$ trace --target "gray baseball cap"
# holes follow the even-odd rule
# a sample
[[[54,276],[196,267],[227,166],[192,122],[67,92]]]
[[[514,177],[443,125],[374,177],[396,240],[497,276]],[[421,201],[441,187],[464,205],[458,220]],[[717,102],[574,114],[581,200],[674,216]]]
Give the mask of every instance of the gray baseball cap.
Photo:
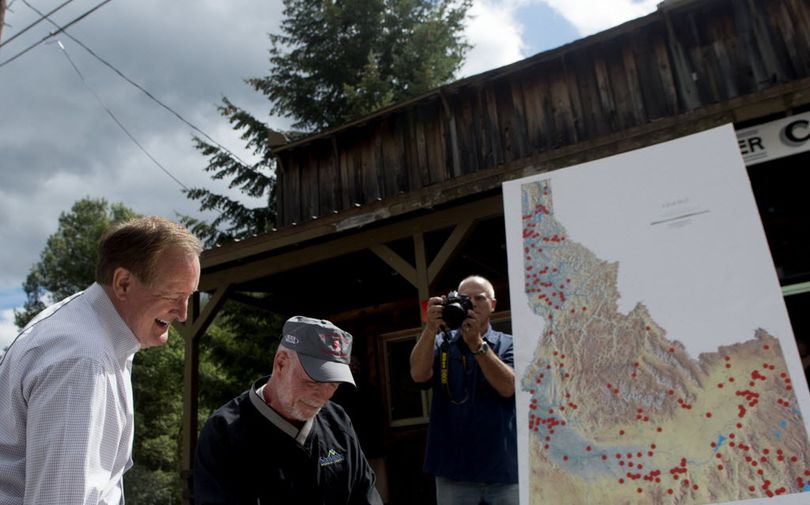
[[[355,385],[353,377],[349,366],[352,342],[352,336],[329,321],[301,316],[294,316],[285,322],[282,331],[281,345],[296,352],[305,371],[312,379],[318,382],[345,382]]]

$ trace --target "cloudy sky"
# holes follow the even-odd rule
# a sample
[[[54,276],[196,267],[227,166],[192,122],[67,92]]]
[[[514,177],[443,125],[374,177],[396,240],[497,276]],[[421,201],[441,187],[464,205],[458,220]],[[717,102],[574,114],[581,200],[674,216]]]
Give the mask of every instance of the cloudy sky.
[[[140,213],[175,218],[178,213],[202,217],[195,202],[185,199],[181,186],[150,159],[144,150],[186,187],[206,187],[221,193],[230,193],[224,185],[210,180],[204,172],[205,160],[191,145],[192,129],[142,93],[65,35],[60,35],[19,54],[48,36],[53,27],[44,21],[24,31],[40,17],[30,6],[48,13],[66,0],[10,0],[0,48],[0,351],[14,338],[13,310],[25,301],[21,285],[49,235],[56,231],[58,216],[84,196],[122,203]],[[287,122],[268,116],[268,102],[244,83],[243,79],[267,74],[268,33],[277,32],[283,3],[279,0],[74,0],[50,17],[63,26],[104,2],[101,7],[73,25],[67,32],[198,128],[248,161],[240,140],[216,112],[223,95],[279,130],[288,127]],[[508,64],[652,12],[660,0],[474,0],[466,35],[473,46],[459,78]],[[112,119],[105,106],[144,149],[139,148]]]

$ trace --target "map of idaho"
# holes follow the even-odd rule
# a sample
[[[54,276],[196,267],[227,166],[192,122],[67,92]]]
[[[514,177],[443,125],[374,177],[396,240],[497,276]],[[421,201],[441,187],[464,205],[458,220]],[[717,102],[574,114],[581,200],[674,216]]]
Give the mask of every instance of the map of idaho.
[[[739,337],[738,341],[692,358],[680,341],[668,339],[667,330],[656,323],[642,302],[625,314],[618,311],[617,262],[604,262],[584,245],[568,239],[564,225],[555,218],[552,182],[549,178],[521,185],[524,288],[532,312],[546,321],[529,364],[519,379],[520,388],[529,394],[528,419],[518,419],[528,425],[529,504],[706,504],[781,496],[810,491],[810,444],[778,338],[763,329]]]

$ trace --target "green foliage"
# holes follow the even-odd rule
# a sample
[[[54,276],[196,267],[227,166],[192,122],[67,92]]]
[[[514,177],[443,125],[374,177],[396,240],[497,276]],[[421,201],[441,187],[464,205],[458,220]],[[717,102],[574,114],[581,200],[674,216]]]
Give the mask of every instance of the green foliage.
[[[462,40],[463,22],[471,2],[467,0],[286,0],[280,34],[271,34],[270,73],[267,77],[250,79],[249,83],[269,98],[273,104],[270,112],[294,119],[294,127],[312,131],[336,126],[396,102],[417,96],[451,80],[463,62],[464,55],[469,46]]]
[[[224,97],[223,104],[218,107],[220,114],[225,117],[235,130],[242,132],[240,136],[246,143],[246,147],[254,154],[259,155],[259,162],[249,165],[218,146],[207,142],[198,137],[194,138],[195,147],[209,160],[205,170],[216,180],[229,179],[229,189],[237,188],[244,194],[254,198],[265,199],[266,205],[253,208],[249,208],[238,201],[224,195],[220,195],[203,188],[193,188],[186,191],[186,196],[193,200],[200,200],[200,211],[212,210],[219,212],[219,216],[209,223],[188,217],[182,217],[183,223],[196,235],[202,239],[207,247],[255,235],[269,232],[275,221],[275,213],[271,204],[275,189],[274,163],[267,142],[267,130],[265,125],[231,103],[228,99]]]
[[[133,393],[135,410],[135,435],[133,447],[134,467],[124,475],[126,502],[138,505],[161,505],[180,502],[179,450],[180,432],[182,421],[184,346],[183,339],[171,328],[169,341],[164,346],[142,350],[135,355],[132,372]]]
[[[224,306],[214,324],[210,327],[201,343],[200,392],[200,405],[201,423],[214,410],[247,388],[254,380],[271,373],[273,359],[281,331],[285,318],[262,309],[229,300]]]
[[[26,296],[26,301],[21,311],[15,311],[15,323],[20,329],[45,307],[89,286],[94,280],[97,244],[104,230],[112,224],[127,220],[138,215],[120,203],[109,205],[106,200],[85,198],[76,202],[69,212],[60,213],[58,230],[49,237],[37,263],[33,265],[23,285]]]

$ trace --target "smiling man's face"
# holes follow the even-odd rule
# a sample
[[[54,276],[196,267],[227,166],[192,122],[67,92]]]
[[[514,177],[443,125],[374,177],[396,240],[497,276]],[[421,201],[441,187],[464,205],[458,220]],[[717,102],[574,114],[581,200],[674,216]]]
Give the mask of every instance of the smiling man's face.
[[[122,318],[144,348],[162,345],[167,342],[169,326],[176,321],[184,322],[187,316],[188,300],[197,289],[200,275],[200,265],[197,257],[176,249],[171,249],[164,252],[159,260],[154,280],[147,286],[131,273],[125,272],[127,286],[119,300],[119,311]]]

